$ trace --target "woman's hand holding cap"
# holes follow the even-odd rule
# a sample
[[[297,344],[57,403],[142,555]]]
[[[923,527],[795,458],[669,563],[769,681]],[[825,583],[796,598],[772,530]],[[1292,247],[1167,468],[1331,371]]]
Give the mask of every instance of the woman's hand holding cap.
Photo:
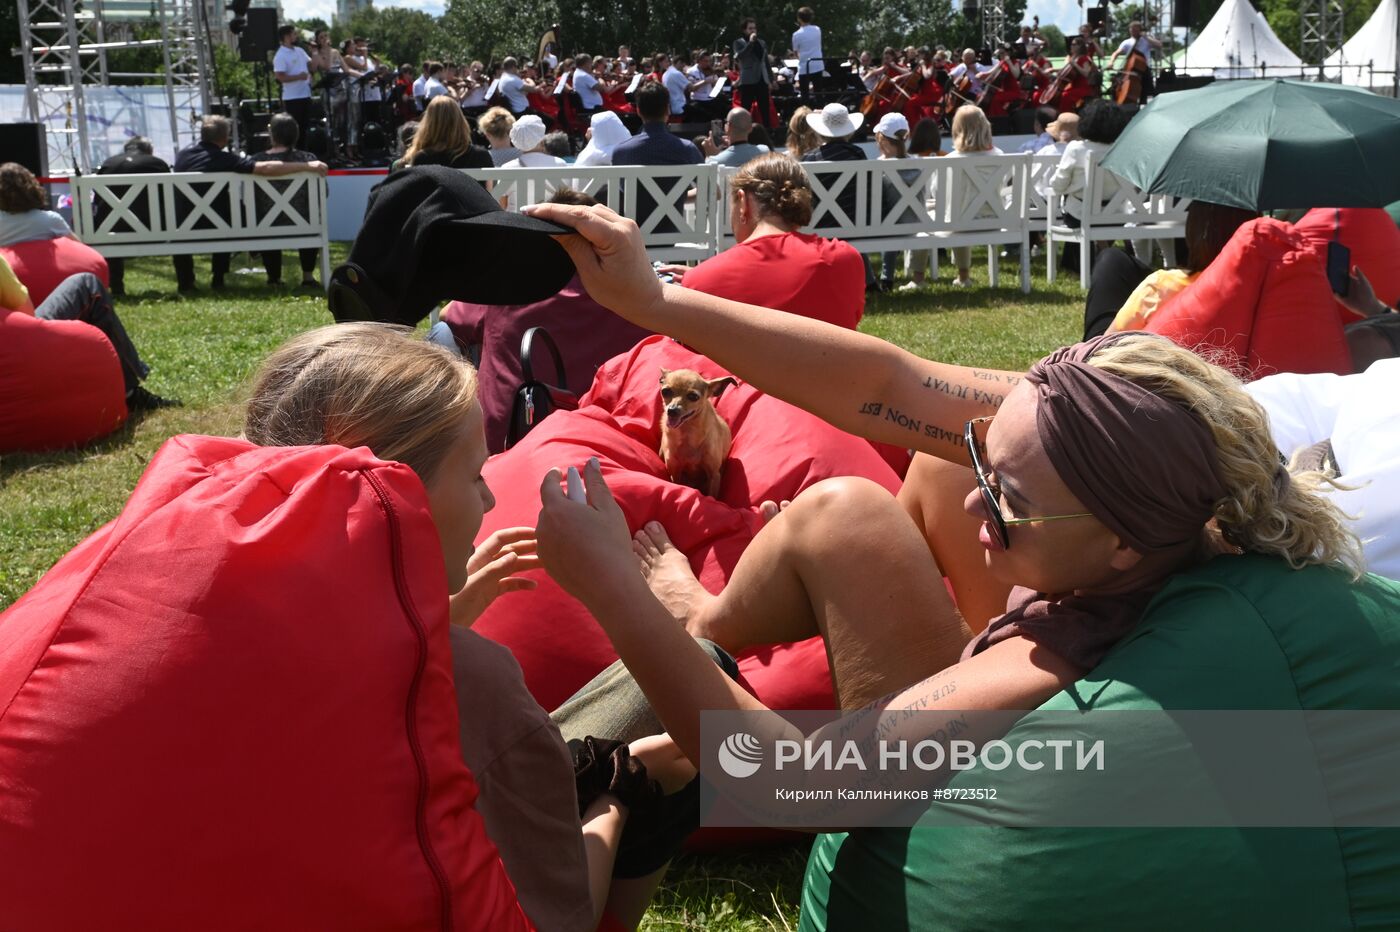
[[[635,321],[634,315],[652,307],[661,300],[662,290],[653,270],[637,225],[607,208],[545,203],[526,207],[522,211],[530,216],[575,229],[576,235],[559,236],[559,240],[569,254],[590,297],[622,316]]]

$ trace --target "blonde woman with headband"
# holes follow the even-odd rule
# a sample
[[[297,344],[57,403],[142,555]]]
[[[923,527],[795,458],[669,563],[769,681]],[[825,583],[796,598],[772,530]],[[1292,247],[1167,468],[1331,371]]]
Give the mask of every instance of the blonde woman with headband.
[[[1259,653],[1200,655],[1197,679],[1241,675],[1236,708],[1271,708],[1272,693],[1250,694],[1248,685],[1283,663],[1299,665],[1293,709],[1400,708],[1400,583],[1363,575],[1360,544],[1315,472],[1290,475],[1271,439],[1265,414],[1228,372],[1153,334],[1115,334],[1057,351],[1023,373],[964,367],[923,359],[876,338],[815,321],[656,282],[635,224],[604,209],[542,205],[529,212],[578,231],[563,239],[591,296],[628,320],[681,341],[756,387],[869,440],[910,445],[919,454],[898,498],[865,479],[832,479],[807,489],[758,533],[717,595],[703,589],[664,531],[649,525],[634,535],[596,468],[587,470],[588,503],[567,500],[556,471],[543,479],[538,551],[550,575],[591,610],[684,754],[702,760],[700,710],[749,711],[746,728],[765,738],[804,736],[713,670],[690,636],[706,635],[727,649],[824,637],[839,707],[914,743],[931,735],[907,710],[958,711],[975,746],[1006,734],[1020,716],[1093,674],[1112,650],[1137,648],[1139,658],[1190,630],[1199,642],[1243,626],[1266,642]],[[804,900],[803,928],[822,929],[826,895],[840,899],[844,915],[899,912],[919,878],[891,852],[913,844],[907,831],[866,830],[820,842],[830,857],[811,864],[820,900]],[[1118,928],[1154,925],[1112,864],[1095,861],[1085,889],[1056,888],[1054,906],[1082,925],[1112,906]],[[1237,861],[1203,846],[1163,867],[1171,886],[1239,870]],[[1400,907],[1400,892],[1352,907],[1360,925]],[[1192,899],[1172,921],[1196,910],[1250,922],[1235,906]],[[1371,861],[1400,867],[1400,839],[1389,833]],[[1359,852],[1346,850],[1334,860],[1339,871],[1360,867]],[[1271,638],[1307,643],[1281,660]],[[1109,853],[1134,836],[1092,836]],[[1144,647],[1131,638],[1145,627],[1161,633]],[[1272,844],[1245,828],[1239,843]],[[1329,688],[1314,688],[1319,668],[1329,670]]]

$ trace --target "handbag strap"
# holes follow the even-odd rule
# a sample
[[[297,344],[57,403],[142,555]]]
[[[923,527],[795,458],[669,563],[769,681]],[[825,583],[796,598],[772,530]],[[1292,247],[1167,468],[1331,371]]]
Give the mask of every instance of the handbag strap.
[[[536,339],[545,345],[554,362],[556,386],[562,388],[567,386],[564,363],[558,347],[545,328],[537,326],[527,330],[522,338],[520,353],[523,381],[527,383],[537,381],[533,371],[533,356]]]

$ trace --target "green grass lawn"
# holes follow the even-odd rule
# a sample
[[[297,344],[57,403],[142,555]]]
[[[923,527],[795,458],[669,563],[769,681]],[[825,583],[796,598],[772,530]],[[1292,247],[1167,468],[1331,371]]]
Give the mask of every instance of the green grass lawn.
[[[121,432],[78,452],[0,457],[0,609],[18,599],[60,557],[99,526],[117,515],[156,449],[170,436],[181,433],[232,435],[241,429],[241,407],[250,377],[266,353],[294,334],[331,322],[322,296],[289,288],[268,288],[260,267],[254,275],[235,272],[257,263],[238,255],[227,291],[178,296],[169,259],[147,259],[128,262],[126,297],[118,300],[118,312],[153,372],[146,384],[155,393],[184,400],[184,406],[134,417]],[[1005,267],[1000,289],[989,289],[984,262],[972,268],[978,287],[962,290],[947,285],[950,269],[942,268],[942,281],[912,292],[873,297],[861,328],[928,358],[954,363],[1020,369],[1052,349],[1078,338],[1082,319],[1082,296],[1073,275],[1048,287],[1041,277],[1030,295],[1022,295]],[[796,928],[805,845],[734,856],[686,857],[677,864],[642,927],[649,930],[697,929],[732,932]],[[208,260],[196,261],[200,282],[208,282]],[[1043,275],[1043,259],[1034,270]]]

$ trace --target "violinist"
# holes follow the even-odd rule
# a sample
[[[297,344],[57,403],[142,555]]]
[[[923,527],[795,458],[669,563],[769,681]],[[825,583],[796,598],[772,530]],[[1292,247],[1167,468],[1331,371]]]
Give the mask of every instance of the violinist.
[[[1113,69],[1120,56],[1127,56],[1128,61],[1140,77],[1142,82],[1140,100],[1144,102],[1155,93],[1151,66],[1153,52],[1163,49],[1163,43],[1149,34],[1144,33],[1142,22],[1134,21],[1129,24],[1129,37],[1121,43],[1110,58],[1109,69]],[[1139,60],[1134,64],[1134,56]]]

